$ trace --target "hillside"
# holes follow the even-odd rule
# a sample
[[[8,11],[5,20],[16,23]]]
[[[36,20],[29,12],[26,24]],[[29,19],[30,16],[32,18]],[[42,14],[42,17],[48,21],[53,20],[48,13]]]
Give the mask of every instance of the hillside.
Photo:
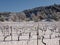
[[[59,21],[60,19],[60,5],[55,4],[53,5],[47,6],[43,6],[30,9],[19,12],[4,12],[0,13],[0,21],[12,21],[16,22],[25,21],[43,21],[41,20],[50,21]]]

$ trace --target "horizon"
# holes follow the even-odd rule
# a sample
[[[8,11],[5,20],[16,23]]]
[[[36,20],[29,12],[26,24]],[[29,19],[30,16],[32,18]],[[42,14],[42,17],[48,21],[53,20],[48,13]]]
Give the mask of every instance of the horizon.
[[[22,0],[0,0],[0,12],[20,12],[25,10],[30,9],[37,7],[46,6],[48,6],[56,4],[60,4],[60,0],[55,1],[57,0],[24,0],[26,1]]]

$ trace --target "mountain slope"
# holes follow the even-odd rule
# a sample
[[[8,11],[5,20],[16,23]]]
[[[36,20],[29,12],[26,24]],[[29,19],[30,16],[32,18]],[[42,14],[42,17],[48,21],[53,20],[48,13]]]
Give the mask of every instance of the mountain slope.
[[[60,19],[60,5],[58,5],[54,4],[54,5],[47,6],[43,6],[30,9],[22,11],[23,12],[6,12],[0,13],[0,21],[12,21],[16,22],[25,21],[32,21],[30,20],[37,21],[43,21],[41,20],[49,21],[54,20],[55,21],[59,21]]]

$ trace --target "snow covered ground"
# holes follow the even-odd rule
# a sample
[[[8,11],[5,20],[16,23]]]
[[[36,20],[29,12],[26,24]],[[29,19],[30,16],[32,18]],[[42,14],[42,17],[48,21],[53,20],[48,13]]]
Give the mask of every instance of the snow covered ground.
[[[37,45],[37,35],[38,37],[38,45],[45,45],[43,44],[44,43],[42,42],[46,43],[46,45],[59,45],[60,35],[60,23],[59,25],[60,22],[46,22],[40,21],[42,22],[36,22],[31,21],[27,22],[0,22],[0,45]],[[43,40],[43,42],[42,41],[42,37],[44,37]],[[38,32],[38,36],[37,34]]]

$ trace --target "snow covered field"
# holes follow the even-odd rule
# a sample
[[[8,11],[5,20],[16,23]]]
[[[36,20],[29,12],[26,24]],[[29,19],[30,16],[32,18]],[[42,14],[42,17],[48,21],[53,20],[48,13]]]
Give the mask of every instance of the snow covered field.
[[[59,24],[60,22],[33,22],[33,21],[30,21],[30,22],[0,22],[0,45],[37,45],[38,42],[38,45],[44,45],[44,43],[46,43],[46,45],[59,45],[59,42],[60,42],[60,24]],[[44,37],[44,38],[41,38]],[[37,42],[37,41],[39,41]],[[43,42],[45,42],[43,43]],[[43,39],[43,40],[42,40]]]

